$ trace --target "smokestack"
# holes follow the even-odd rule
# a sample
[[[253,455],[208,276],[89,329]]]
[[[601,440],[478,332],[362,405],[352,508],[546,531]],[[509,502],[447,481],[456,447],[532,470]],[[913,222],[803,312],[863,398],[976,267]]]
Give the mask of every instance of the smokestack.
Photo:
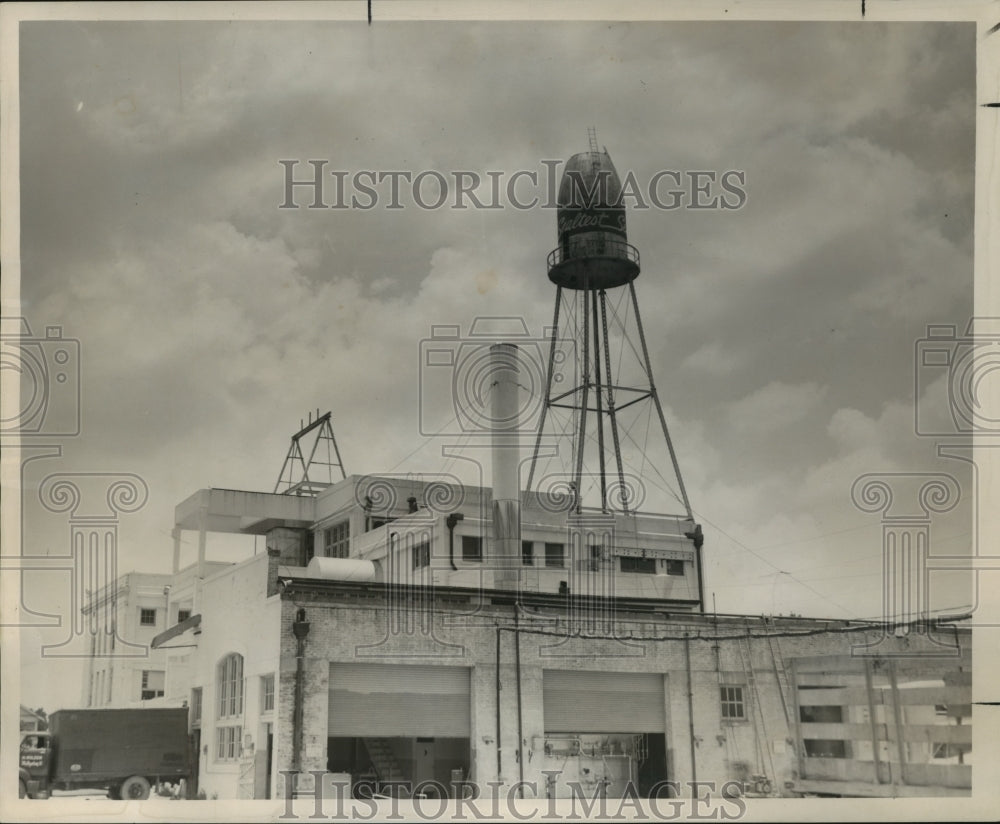
[[[520,505],[519,466],[520,460],[518,347],[512,344],[498,343],[490,347],[492,478],[492,512],[494,547],[493,555],[495,587],[499,589],[518,589],[520,573]]]

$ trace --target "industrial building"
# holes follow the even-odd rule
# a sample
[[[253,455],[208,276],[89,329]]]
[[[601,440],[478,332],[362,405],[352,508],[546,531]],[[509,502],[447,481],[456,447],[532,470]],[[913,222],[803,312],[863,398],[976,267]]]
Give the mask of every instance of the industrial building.
[[[923,622],[901,627],[834,620],[716,615],[706,610],[702,572],[703,534],[692,514],[653,378],[634,285],[639,255],[627,242],[617,173],[592,136],[590,149],[567,163],[585,186],[601,181],[597,203],[582,200],[570,173],[560,190],[559,247],[549,255],[549,277],[556,287],[556,308],[541,413],[524,445],[519,348],[505,341],[471,348],[465,356],[479,359],[485,407],[477,409],[489,437],[490,482],[472,486],[442,472],[415,477],[346,475],[327,413],[297,431],[275,492],[200,488],[176,506],[174,567],[163,609],[181,611],[148,642],[165,663],[165,701],[188,702],[201,791],[218,798],[263,798],[310,793],[315,779],[347,785],[353,795],[457,795],[472,783],[485,793],[529,786],[536,797],[688,795],[686,781],[739,782],[739,792],[758,796],[968,794],[971,786],[971,636],[968,630]],[[619,433],[624,408],[650,402],[659,420],[682,512],[642,512],[629,500]],[[574,413],[570,470],[549,484],[537,468],[547,417],[562,407]],[[225,566],[207,557],[213,533],[262,536],[267,550]],[[640,368],[629,381],[612,372],[612,347],[632,334]],[[577,357],[568,381],[553,381],[559,332],[570,328]],[[608,324],[613,289],[630,298],[630,323]],[[198,533],[196,563],[180,568],[182,533]],[[318,441],[333,448],[326,479],[318,478],[314,458]]]

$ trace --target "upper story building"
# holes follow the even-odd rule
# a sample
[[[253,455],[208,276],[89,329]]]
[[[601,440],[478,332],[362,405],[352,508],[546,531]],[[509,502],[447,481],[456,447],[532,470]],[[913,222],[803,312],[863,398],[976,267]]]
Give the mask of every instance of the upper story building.
[[[185,529],[199,532],[199,554],[193,573],[206,562],[208,533],[266,535],[268,548],[279,549],[281,566],[308,570],[307,575],[437,587],[501,590],[646,602],[648,607],[677,612],[701,612],[701,532],[693,521],[679,517],[647,513],[574,510],[566,497],[535,492],[521,495],[515,548],[498,536],[497,509],[491,488],[465,485],[451,480],[353,475],[312,497],[209,488],[197,491],[177,506],[175,522],[175,570],[179,565],[180,536]]]
[[[152,648],[152,641],[160,632],[192,617],[197,570],[193,567],[176,574],[131,572],[119,577],[111,584],[89,594],[82,610],[84,623],[90,631],[90,648],[86,659],[81,700],[82,707],[123,707],[169,703],[168,652]],[[178,705],[187,699],[187,686],[178,667],[171,671],[176,682],[172,703]],[[223,563],[207,563],[204,571],[213,571],[229,566]]]

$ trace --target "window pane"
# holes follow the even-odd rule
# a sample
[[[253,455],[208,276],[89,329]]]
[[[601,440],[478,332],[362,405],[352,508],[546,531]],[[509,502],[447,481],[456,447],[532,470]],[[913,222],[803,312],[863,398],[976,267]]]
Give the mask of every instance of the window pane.
[[[656,560],[652,558],[643,558],[622,556],[620,559],[620,568],[623,573],[637,573],[656,574]]]
[[[430,544],[427,542],[423,542],[413,547],[413,568],[419,568],[429,566],[430,562]]]
[[[479,536],[462,536],[462,559],[466,561],[472,561],[477,562],[482,560],[482,553],[481,540]]]
[[[349,521],[345,520],[324,530],[324,555],[328,557],[336,557],[345,558],[349,556],[350,540],[350,528]]]
[[[545,562],[547,567],[564,567],[564,545],[560,543],[545,543]]]

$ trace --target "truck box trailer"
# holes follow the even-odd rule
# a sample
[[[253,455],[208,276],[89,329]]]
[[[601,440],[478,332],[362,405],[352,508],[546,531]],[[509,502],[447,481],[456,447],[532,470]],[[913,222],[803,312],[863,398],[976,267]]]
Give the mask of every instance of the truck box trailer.
[[[34,798],[48,798],[53,789],[105,788],[111,797],[141,799],[149,796],[151,787],[160,782],[178,782],[191,776],[190,740],[188,733],[188,710],[184,708],[157,708],[153,709],[95,709],[61,710],[49,715],[49,731],[24,733],[21,740],[19,782],[19,796]]]

